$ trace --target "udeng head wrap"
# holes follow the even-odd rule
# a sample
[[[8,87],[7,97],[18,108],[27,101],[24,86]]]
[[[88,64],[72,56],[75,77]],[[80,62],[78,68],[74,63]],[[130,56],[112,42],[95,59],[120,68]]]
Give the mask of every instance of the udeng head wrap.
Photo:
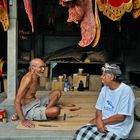
[[[121,70],[119,66],[115,64],[111,64],[105,63],[105,64],[102,68],[102,72],[103,70],[104,74],[107,74],[114,75],[115,79],[114,77],[114,81],[116,81],[121,82],[122,78],[121,80],[122,73]]]

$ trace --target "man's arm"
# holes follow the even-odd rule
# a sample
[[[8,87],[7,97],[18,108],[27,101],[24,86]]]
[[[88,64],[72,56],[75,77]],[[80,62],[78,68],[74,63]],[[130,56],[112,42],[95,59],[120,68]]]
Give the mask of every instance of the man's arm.
[[[101,132],[105,132],[106,130],[105,126],[102,119],[102,111],[97,109],[96,110],[96,125],[99,131]]]
[[[105,132],[106,130],[104,123],[102,119],[102,111],[97,109],[96,108],[96,113],[95,118],[94,118],[89,122],[91,123],[96,125],[96,126],[100,132]]]
[[[96,117],[91,120],[90,123],[97,125],[97,120],[98,122],[98,124],[103,123],[104,126],[107,125],[115,124],[121,122],[125,120],[126,116],[124,115],[119,114],[115,115],[112,116],[106,119],[102,120],[102,115],[101,110],[96,109]]]
[[[34,127],[34,124],[30,121],[26,120],[22,110],[22,106],[21,102],[29,87],[31,80],[31,78],[23,77],[25,79],[22,80],[19,88],[18,91],[15,101],[15,105],[16,111],[23,126],[24,125],[26,127]]]
[[[104,125],[108,125],[115,124],[121,122],[125,120],[126,116],[124,115],[116,114],[118,115],[114,115],[108,118],[103,120]]]

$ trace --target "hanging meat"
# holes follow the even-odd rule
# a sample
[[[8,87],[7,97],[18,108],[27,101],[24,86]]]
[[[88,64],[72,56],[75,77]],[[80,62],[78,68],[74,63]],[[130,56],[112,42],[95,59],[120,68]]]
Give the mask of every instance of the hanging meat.
[[[63,6],[64,7],[70,7],[75,4],[78,0],[59,0],[59,4]]]
[[[95,18],[93,13],[92,4],[92,0],[85,0],[84,3],[85,3],[84,6],[85,6],[84,9],[84,16],[82,20],[80,25],[81,29],[82,40],[79,42],[79,44],[81,47],[85,47],[91,44],[93,41],[95,37],[96,31],[96,25]]]
[[[5,32],[6,30],[7,32],[9,25],[8,13],[7,6],[7,0],[0,0],[0,21],[2,24]]]
[[[64,4],[64,0],[61,0],[61,4],[64,6],[67,5],[69,8],[69,16],[67,22],[73,22],[77,24],[80,24],[81,32],[82,39],[79,42],[79,46],[84,47],[85,47],[91,44],[93,41],[95,37],[96,31],[96,25],[95,18],[93,13],[92,0],[79,0],[71,2],[70,2],[66,4],[66,2]]]
[[[84,15],[84,2],[82,5],[82,2],[79,6],[77,3],[77,5],[70,7],[69,8],[69,16],[67,22],[73,22],[77,24],[79,24],[81,22]]]
[[[32,0],[23,0],[25,9],[27,14],[28,14],[28,17],[32,27],[32,32],[34,32],[34,28],[33,19],[32,4]]]

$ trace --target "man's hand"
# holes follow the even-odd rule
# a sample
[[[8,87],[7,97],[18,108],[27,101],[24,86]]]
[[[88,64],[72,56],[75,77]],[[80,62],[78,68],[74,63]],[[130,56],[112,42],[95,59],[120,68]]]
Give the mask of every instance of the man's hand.
[[[21,120],[21,124],[26,127],[33,128],[35,127],[35,125],[32,121],[26,120],[22,121]]]
[[[96,125],[96,118],[93,118],[93,119],[88,122],[95,125]]]
[[[96,119],[96,126],[100,132],[104,133],[105,131],[106,133],[106,128],[102,120],[100,119]]]

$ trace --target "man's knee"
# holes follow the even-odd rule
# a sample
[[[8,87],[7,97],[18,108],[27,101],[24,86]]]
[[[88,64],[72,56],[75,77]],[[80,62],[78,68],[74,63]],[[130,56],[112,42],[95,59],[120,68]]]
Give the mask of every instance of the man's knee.
[[[54,112],[53,112],[56,116],[60,114],[60,108],[59,107],[55,107],[54,110]]]
[[[46,112],[47,116],[50,117],[55,117],[59,115],[60,113],[60,108],[58,107],[53,107],[46,110]]]
[[[62,97],[61,96],[61,91],[59,90],[54,90],[52,93],[52,97],[54,97],[54,96],[58,98]]]

